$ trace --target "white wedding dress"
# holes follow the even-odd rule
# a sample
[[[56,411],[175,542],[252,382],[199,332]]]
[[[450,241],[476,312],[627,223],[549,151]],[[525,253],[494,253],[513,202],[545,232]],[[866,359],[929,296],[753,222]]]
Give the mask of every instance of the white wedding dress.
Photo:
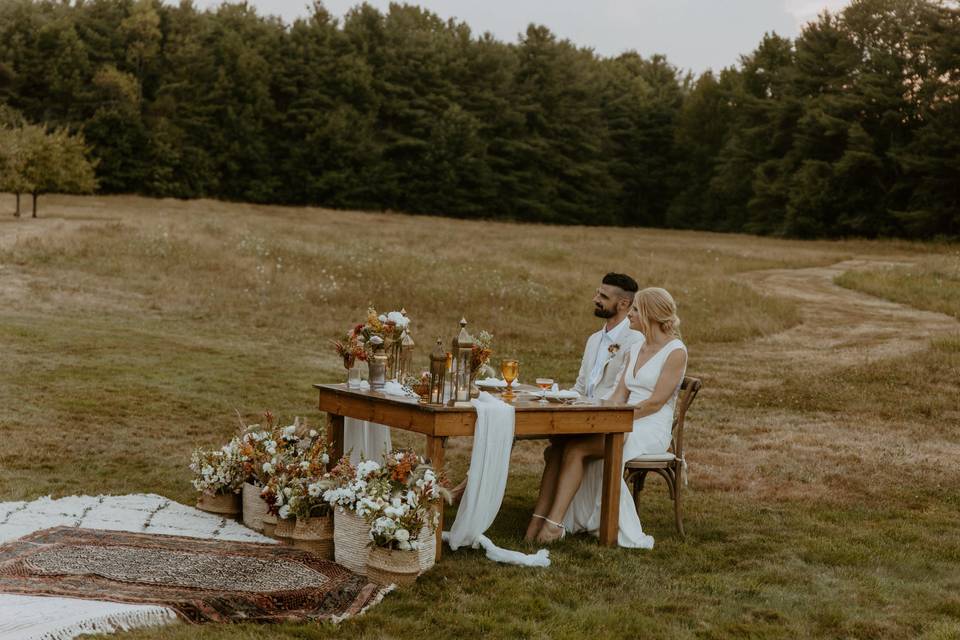
[[[679,389],[679,385],[670,400],[657,412],[634,421],[632,432],[626,434],[623,453],[623,463],[639,455],[665,453],[670,445],[674,409]],[[598,459],[587,464],[581,485],[565,515],[563,523],[568,533],[587,531],[597,536],[599,530],[602,488],[603,459]],[[636,404],[651,397],[667,358],[674,350],[686,348],[682,341],[675,339],[666,344],[634,373],[637,358],[643,342],[633,345],[624,367],[627,388],[630,393],[627,403]],[[625,482],[621,479],[618,544],[622,547],[651,549],[654,544],[654,538],[644,533],[629,490]]]

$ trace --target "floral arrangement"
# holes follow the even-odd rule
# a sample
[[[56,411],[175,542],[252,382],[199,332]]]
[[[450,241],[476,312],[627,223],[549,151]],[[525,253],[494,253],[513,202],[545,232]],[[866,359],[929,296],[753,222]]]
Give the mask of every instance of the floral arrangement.
[[[486,367],[492,353],[492,345],[493,335],[486,330],[482,330],[474,339],[471,357],[471,375],[477,378],[482,368]]]
[[[370,526],[371,546],[402,550],[416,549],[418,535],[424,527],[436,528],[440,516],[432,503],[441,498],[450,500],[451,496],[434,470],[416,452],[397,450],[384,456],[383,464],[370,460],[362,461],[355,467],[345,458],[328,475],[333,486],[325,491],[324,497],[332,507],[352,510]]]
[[[288,472],[291,466],[300,464],[306,452],[319,443],[325,447],[325,440],[318,431],[307,428],[306,424],[296,417],[294,424],[284,427],[279,427],[272,413],[268,411],[263,414],[265,426],[256,425],[243,425],[243,432],[239,437],[239,452],[244,480],[265,488],[272,477]]]
[[[410,321],[406,314],[405,310],[389,312],[385,314],[379,314],[375,308],[369,307],[365,321],[357,324],[347,332],[343,338],[330,341],[338,356],[343,359],[345,368],[351,368],[356,361],[365,361],[376,352],[388,345],[399,344],[408,330]]]
[[[274,473],[270,478],[261,493],[271,513],[283,519],[295,516],[301,519],[329,514],[331,510],[329,503],[323,499],[323,491],[334,485],[327,477],[326,467],[329,461],[326,439],[312,429],[308,436],[300,438],[295,455],[277,461]]]
[[[365,342],[360,335],[365,324],[358,324],[348,331],[343,339],[339,340],[330,340],[337,354],[343,361],[344,367],[348,369],[352,368],[357,361],[366,361],[369,356],[365,347]]]
[[[243,462],[240,452],[240,437],[234,437],[228,444],[217,450],[207,450],[199,447],[193,451],[189,468],[195,474],[192,484],[198,492],[213,495],[232,493],[239,493],[244,483]]]

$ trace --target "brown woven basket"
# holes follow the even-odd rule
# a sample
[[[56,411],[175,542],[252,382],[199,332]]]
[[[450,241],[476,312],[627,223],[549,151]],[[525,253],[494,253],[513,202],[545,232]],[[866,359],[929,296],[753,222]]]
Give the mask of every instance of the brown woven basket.
[[[249,483],[245,483],[242,490],[243,512],[243,523],[248,527],[258,532],[263,530],[263,520],[267,513],[267,505],[260,495],[261,488]]]
[[[240,494],[231,493],[211,495],[206,493],[199,494],[196,507],[205,512],[229,516],[238,516],[241,512],[241,501]]]
[[[369,525],[352,511],[336,509],[334,516],[334,536],[335,562],[361,575],[366,575],[367,560],[369,549],[367,545],[370,541],[369,533],[370,529]]]
[[[382,547],[371,547],[367,562],[367,577],[383,585],[394,584],[401,586],[413,584],[416,580],[420,572],[417,552],[413,550],[404,551],[387,549]]]
[[[306,519],[297,519],[292,536],[293,546],[313,553],[323,559],[334,560],[333,521],[332,515],[313,517]]]
[[[295,519],[278,519],[277,523],[274,529],[273,537],[286,544],[292,544],[292,538],[296,522]]]

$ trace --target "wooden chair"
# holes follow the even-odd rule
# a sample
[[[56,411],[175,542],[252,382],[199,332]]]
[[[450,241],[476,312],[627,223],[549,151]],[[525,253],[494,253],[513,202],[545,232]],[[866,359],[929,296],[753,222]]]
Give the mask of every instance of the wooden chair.
[[[674,506],[676,527],[682,538],[686,538],[683,526],[681,512],[681,483],[684,479],[686,462],[685,464],[683,445],[683,432],[685,415],[703,384],[698,378],[684,377],[676,404],[672,432],[672,443],[668,453],[644,455],[625,462],[625,480],[630,484],[636,508],[639,514],[639,496],[648,473],[652,471],[660,475],[666,480]]]

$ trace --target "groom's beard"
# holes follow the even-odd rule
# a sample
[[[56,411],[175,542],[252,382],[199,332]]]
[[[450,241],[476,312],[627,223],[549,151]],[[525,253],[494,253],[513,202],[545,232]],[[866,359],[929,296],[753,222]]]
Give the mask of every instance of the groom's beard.
[[[616,309],[605,309],[599,306],[595,308],[594,313],[595,316],[604,319],[608,319],[616,315]]]

